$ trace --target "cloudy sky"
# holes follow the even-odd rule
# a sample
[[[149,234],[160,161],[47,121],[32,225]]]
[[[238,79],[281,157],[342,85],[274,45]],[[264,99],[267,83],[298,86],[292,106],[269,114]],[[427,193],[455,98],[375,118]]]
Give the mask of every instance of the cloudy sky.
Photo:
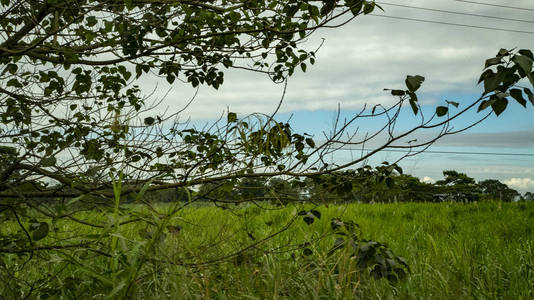
[[[324,40],[324,44],[317,54],[317,63],[305,73],[298,72],[289,81],[283,104],[278,119],[283,121],[291,116],[291,123],[295,129],[320,136],[321,131],[330,131],[338,104],[346,117],[362,108],[364,104],[390,103],[395,100],[385,92],[383,88],[403,88],[406,75],[422,75],[427,78],[420,91],[420,101],[428,111],[448,99],[467,105],[479,97],[481,89],[476,83],[486,59],[494,56],[500,48],[534,49],[534,2],[527,0],[503,1],[499,0],[458,1],[454,0],[400,0],[388,2],[379,2],[386,12],[375,11],[381,16],[362,16],[342,28],[317,31],[303,46],[312,51]],[[483,123],[461,134],[447,138],[430,148],[428,152],[400,162],[406,172],[430,181],[441,179],[443,169],[455,169],[479,180],[491,178],[500,180],[521,192],[534,191],[534,106],[526,109],[511,101],[508,110],[498,118],[492,116]],[[206,87],[200,89],[196,99],[183,115],[198,121],[209,121],[221,115],[226,108],[242,114],[254,112],[268,113],[274,110],[282,94],[283,86],[272,83],[268,77],[247,72],[233,71],[226,74],[224,86],[216,91]],[[158,91],[170,89],[164,104],[175,110],[181,107],[194,95],[194,90],[184,85],[169,86],[160,81]],[[392,152],[383,152],[375,158],[376,162],[395,159],[400,154]],[[351,151],[342,151],[331,160],[338,162],[350,159]],[[477,114],[470,114],[455,126],[464,125],[476,118]],[[487,29],[442,24],[448,23],[495,28]],[[468,15],[465,13],[512,19],[506,20]],[[377,124],[367,122],[360,125],[371,130]],[[414,120],[408,117],[402,126],[408,128]],[[406,19],[424,20],[438,23],[415,21]],[[443,11],[463,13],[454,14]]]

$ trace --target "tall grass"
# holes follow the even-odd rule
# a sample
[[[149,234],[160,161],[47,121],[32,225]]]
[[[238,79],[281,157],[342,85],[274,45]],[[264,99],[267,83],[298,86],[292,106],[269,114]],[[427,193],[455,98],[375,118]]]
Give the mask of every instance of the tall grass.
[[[534,299],[534,204],[487,202],[475,204],[432,204],[426,203],[333,205],[315,208],[322,213],[321,219],[308,226],[299,218],[286,230],[266,241],[261,240],[283,228],[302,207],[289,207],[278,210],[266,210],[253,206],[227,210],[209,206],[185,208],[170,216],[165,224],[183,228],[178,232],[165,232],[165,238],[147,241],[142,238],[143,227],[135,223],[115,228],[113,237],[117,238],[115,247],[123,252],[109,271],[109,259],[94,254],[74,252],[70,254],[80,264],[73,264],[63,255],[52,252],[46,265],[29,263],[23,271],[27,279],[36,278],[43,272],[54,274],[49,295],[54,298],[105,298],[113,292],[113,288],[102,283],[98,276],[120,278],[121,267],[130,272],[125,266],[139,266],[138,258],[149,254],[144,264],[127,277],[134,284],[127,297],[139,299],[416,299]],[[345,251],[329,256],[328,251],[332,248],[334,239],[329,230],[330,220],[337,217],[354,221],[360,225],[363,237],[387,243],[394,252],[407,260],[411,268],[411,275],[405,280],[394,283],[381,279],[377,280],[358,270],[354,257]],[[82,234],[95,234],[89,229],[58,220],[57,225],[64,231],[78,231]],[[86,213],[77,217],[87,219],[106,219],[103,215]],[[7,254],[3,259],[7,266],[18,261]],[[0,294],[7,292],[7,280],[0,283]],[[52,235],[39,242],[53,241],[62,237]],[[169,211],[168,205],[159,205],[160,211]],[[250,247],[247,251],[236,252],[246,247]],[[151,252],[144,252],[150,244]],[[33,295],[41,299],[46,295]],[[76,289],[69,288],[76,283]]]

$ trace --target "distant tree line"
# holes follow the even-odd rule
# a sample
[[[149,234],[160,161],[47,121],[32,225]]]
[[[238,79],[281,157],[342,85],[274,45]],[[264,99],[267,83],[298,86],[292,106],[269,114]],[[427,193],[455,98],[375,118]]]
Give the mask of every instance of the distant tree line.
[[[202,185],[196,192],[196,196],[203,200],[222,204],[237,203],[248,201],[268,201],[274,204],[283,204],[296,201],[305,202],[329,203],[352,202],[376,203],[393,202],[471,202],[489,200],[499,200],[507,202],[519,200],[534,200],[534,194],[530,192],[521,195],[518,191],[495,179],[477,181],[465,174],[452,170],[443,171],[444,178],[433,183],[422,182],[416,177],[406,174],[391,172],[387,175],[379,170],[374,170],[369,167],[365,167],[356,170],[352,170],[302,179],[266,178],[245,178],[235,182]]]
[[[489,179],[478,182],[466,174],[451,170],[442,171],[444,178],[433,183],[422,182],[416,177],[404,173],[397,165],[385,165],[374,168],[367,166],[356,169],[303,178],[263,177],[249,177],[209,183],[189,188],[171,188],[147,192],[138,198],[138,192],[132,192],[126,195],[123,201],[127,203],[142,202],[182,202],[191,201],[210,202],[223,206],[253,201],[260,202],[269,202],[273,204],[284,204],[292,202],[339,203],[352,202],[377,203],[400,202],[471,202],[483,200],[499,200],[509,202],[517,200],[534,201],[534,193],[527,191],[524,195],[495,179]],[[75,192],[74,188],[59,186],[49,186],[38,180],[26,180],[22,182],[16,182],[20,178],[13,174],[5,181],[24,187],[25,191],[49,193],[54,191],[62,195],[68,195],[70,191]],[[2,147],[0,153],[0,162],[7,162],[0,167],[1,172],[16,156],[16,149],[9,147]],[[94,193],[84,197],[78,202],[92,205],[105,205],[111,203],[104,197]],[[70,201],[69,197],[57,197],[52,196],[42,198],[41,201],[52,203]]]

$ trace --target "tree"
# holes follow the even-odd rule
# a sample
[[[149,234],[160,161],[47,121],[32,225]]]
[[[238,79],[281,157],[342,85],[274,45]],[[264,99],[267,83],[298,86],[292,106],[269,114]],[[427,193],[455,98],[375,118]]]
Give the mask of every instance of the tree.
[[[5,184],[10,182],[13,178],[17,178],[21,175],[17,171],[13,170],[17,164],[17,160],[18,152],[16,148],[12,147],[4,146],[0,146],[0,182],[4,182],[4,185],[0,186],[0,192],[6,188]]]
[[[503,50],[487,61],[480,82],[484,83],[484,93],[470,104],[460,108],[458,103],[449,100],[429,116],[423,116],[416,93],[424,81],[423,76],[407,76],[404,90],[386,90],[398,99],[393,105],[366,108],[345,122],[341,122],[319,142],[311,136],[294,132],[289,124],[275,121],[275,113],[240,116],[228,111],[226,119],[200,130],[178,121],[179,112],[155,113],[158,102],[148,97],[138,84],[150,72],[175,85],[185,82],[193,86],[207,85],[217,89],[224,81],[224,71],[231,68],[263,73],[279,83],[298,70],[304,71],[315,62],[315,52],[304,49],[300,42],[319,28],[342,26],[341,17],[353,18],[370,13],[379,6],[373,1],[351,0],[297,1],[262,0],[228,1],[162,0],[0,0],[0,144],[17,149],[8,158],[10,165],[0,171],[0,213],[19,220],[16,233],[1,233],[0,254],[25,256],[47,262],[47,256],[34,256],[52,250],[66,254],[66,263],[75,265],[88,251],[111,261],[114,288],[126,298],[145,263],[162,263],[151,257],[167,222],[185,207],[177,204],[164,213],[147,204],[147,209],[138,211],[125,204],[126,200],[139,201],[147,193],[160,190],[181,189],[188,195],[189,203],[203,199],[201,194],[189,190],[204,184],[218,184],[262,177],[314,178],[339,172],[365,162],[370,157],[387,148],[411,149],[409,156],[424,150],[441,137],[467,129],[470,125],[453,129],[451,122],[473,109],[486,110],[475,124],[493,112],[498,115],[506,109],[510,96],[524,106],[534,100],[532,89],[515,87],[520,80],[527,79],[533,84],[532,66],[533,56],[530,50]],[[327,164],[324,158],[335,150],[346,145],[363,145],[380,138],[382,133],[388,137],[382,145],[345,164]],[[134,240],[119,240],[118,229],[133,223],[156,227],[153,233],[141,235],[152,239],[150,243],[133,245]],[[100,237],[84,236],[54,227],[61,239],[47,239],[53,224],[48,220],[70,222],[99,231]],[[7,276],[29,293],[37,286],[46,286],[47,274],[28,284],[21,280],[25,264],[20,260]],[[384,126],[356,140],[350,127],[369,118],[384,120]],[[395,127],[401,111],[407,108],[422,119],[411,130],[401,131]],[[86,209],[112,212],[111,221],[79,217],[81,202]],[[409,143],[403,142],[414,132],[438,129],[437,133],[427,140]],[[24,181],[47,182],[50,188],[27,189]],[[384,164],[382,168],[391,174],[396,164]],[[122,258],[140,255],[131,265]],[[221,257],[231,258],[234,253],[220,253]],[[108,199],[108,203],[96,203],[94,199]],[[119,267],[127,268],[129,272],[118,272]],[[54,199],[53,205],[40,199]],[[346,133],[354,139],[343,139]]]
[[[476,184],[476,181],[472,178],[468,176],[464,173],[460,173],[456,171],[452,170],[447,170],[443,171],[444,180],[439,180],[435,183],[438,185],[444,185],[448,186],[459,185],[472,185],[472,186]]]
[[[510,202],[514,200],[518,196],[520,196],[519,192],[515,190],[510,188],[506,185],[497,180],[493,179],[490,179],[479,182],[478,185],[480,186],[482,193],[489,195],[493,199],[498,199],[504,201]]]
[[[526,192],[524,195],[524,199],[527,201],[533,201],[534,199],[534,193],[530,192]]]
[[[436,185],[441,187],[441,193],[447,194],[448,201],[449,200],[461,202],[470,202],[475,201],[479,199],[480,188],[474,179],[468,176],[464,173],[460,173],[456,171],[452,170],[447,170],[442,172],[446,179],[437,181]]]

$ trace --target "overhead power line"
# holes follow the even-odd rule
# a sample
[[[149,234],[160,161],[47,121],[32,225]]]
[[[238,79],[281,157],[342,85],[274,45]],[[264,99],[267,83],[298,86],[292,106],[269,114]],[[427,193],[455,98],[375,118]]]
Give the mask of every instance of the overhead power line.
[[[428,150],[421,153],[422,155],[427,153],[432,154],[448,154],[471,155],[483,155],[506,156],[519,156],[534,157],[534,153],[530,154],[526,153],[514,153],[492,152],[480,152],[458,151],[432,151]],[[413,153],[417,151],[400,150],[390,149],[384,149],[379,152],[388,152],[409,153]],[[341,148],[338,150],[353,151],[373,151],[377,149],[371,149],[363,148],[365,149],[357,148]]]
[[[414,9],[429,11],[436,12],[452,14],[458,15],[471,16],[483,18],[496,19],[500,20],[511,21],[529,23],[534,23],[534,21],[532,20],[528,20],[509,18],[493,16],[484,15],[471,13],[461,12],[451,11],[447,10],[437,9],[422,7],[397,4],[382,2],[382,1],[377,3],[381,4],[399,7]]]
[[[473,1],[461,0],[456,0],[454,1],[469,3],[481,5],[496,7],[512,9],[528,11],[534,11],[534,9],[530,8],[519,7],[511,6],[496,4],[492,4],[484,2]]]
[[[520,30],[506,29],[494,27],[481,26],[473,25],[463,24],[448,22],[430,20],[426,20],[414,18],[402,17],[388,15],[384,15],[370,14],[373,16],[394,19],[407,20],[411,21],[437,24],[455,26],[462,27],[466,27],[480,29],[499,31],[518,33],[534,35],[534,31],[526,31]]]

